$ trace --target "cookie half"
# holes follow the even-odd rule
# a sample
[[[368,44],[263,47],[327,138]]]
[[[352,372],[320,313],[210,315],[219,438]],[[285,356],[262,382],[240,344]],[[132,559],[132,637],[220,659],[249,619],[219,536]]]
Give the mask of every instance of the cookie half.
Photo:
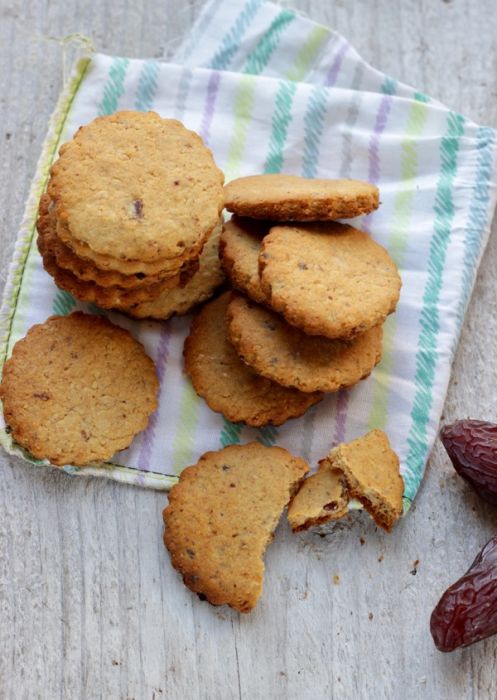
[[[221,268],[218,252],[221,224],[218,224],[205,246],[200,256],[198,270],[184,286],[177,286],[172,289],[167,289],[154,300],[143,302],[125,309],[121,307],[128,315],[138,318],[150,318],[165,320],[176,314],[187,314],[193,307],[211,297],[215,290],[224,280],[224,275]]]
[[[238,178],[225,185],[225,208],[239,216],[280,221],[331,221],[344,218],[350,218],[375,211],[379,205],[379,189],[374,185],[360,180],[344,179],[309,179],[297,176],[280,174],[265,174]]]
[[[183,470],[177,484],[170,490],[169,503],[163,514],[165,525],[164,543],[170,554],[172,565],[182,574],[185,585],[215,605],[226,604],[241,612],[248,612],[253,609],[262,592],[264,571],[263,555],[277,525],[281,514],[308,469],[307,463],[278,447],[266,447],[254,442],[244,445],[231,445],[218,452],[208,452],[201,457],[197,464]]]
[[[49,460],[54,465],[74,464],[81,465],[109,459],[116,452],[129,446],[134,436],[146,427],[149,416],[157,407],[158,382],[153,363],[139,343],[125,330],[112,324],[102,317],[76,312],[66,317],[55,316],[31,328],[25,337],[15,344],[12,355],[5,363],[0,391],[6,423],[11,427],[13,438],[36,458]]]
[[[257,427],[269,424],[277,426],[289,419],[302,415],[308,408],[321,400],[323,396],[321,392],[304,393],[294,389],[281,386],[257,374],[242,361],[227,338],[227,327],[226,314],[231,294],[228,292],[204,306],[193,322],[190,333],[185,342],[184,351],[185,368],[198,395],[204,398],[211,409],[222,414],[231,422],[241,422]]]
[[[328,467],[328,463],[323,462],[316,473],[308,477],[302,482],[298,491],[290,503],[288,510],[288,520],[293,532],[302,531],[314,526],[342,518],[347,514],[349,498],[344,482],[342,471]]]
[[[349,340],[334,340],[320,336],[308,336],[296,327],[288,324],[282,316],[237,294],[229,303],[227,314],[229,339],[242,359],[259,374],[284,386],[294,387],[305,392],[319,391],[332,392],[352,386],[369,375],[381,358],[382,344],[382,326],[377,326]]]
[[[259,258],[262,288],[269,298],[272,308],[281,313],[289,323],[302,329],[305,333],[333,338],[349,338],[382,324],[388,315],[394,311],[400,294],[401,282],[396,266],[386,250],[365,233],[353,227],[337,223],[315,223],[273,227],[268,235],[263,239]]]
[[[404,485],[400,470],[398,457],[391,447],[387,436],[383,431],[376,429],[349,443],[342,444],[332,450],[328,456],[320,462],[320,466],[325,466],[331,469],[338,469],[342,473],[344,482],[351,498],[357,498],[373,518],[377,525],[389,532],[402,513],[402,500]]]
[[[240,290],[256,302],[268,304],[268,298],[261,286],[259,272],[259,256],[263,237],[269,232],[270,224],[260,222],[249,219],[242,219],[235,216],[224,224],[220,240],[219,253],[223,270],[233,286]]]
[[[161,260],[173,260],[197,245],[217,224],[223,205],[223,174],[215,164],[212,154],[197,134],[187,129],[178,120],[164,119],[154,112],[123,111],[95,119],[78,130],[73,139],[60,148],[58,160],[52,165],[48,193],[55,204],[56,216],[67,228],[73,239],[86,245],[97,254],[151,263]]]

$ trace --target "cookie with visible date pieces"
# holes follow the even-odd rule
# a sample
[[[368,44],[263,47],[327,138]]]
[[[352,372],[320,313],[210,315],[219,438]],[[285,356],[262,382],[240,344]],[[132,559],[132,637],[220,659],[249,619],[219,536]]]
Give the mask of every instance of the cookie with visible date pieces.
[[[267,294],[272,308],[282,314],[289,323],[300,328],[309,335],[320,335],[330,338],[350,338],[383,323],[388,315],[394,311],[400,294],[401,282],[396,266],[386,250],[367,234],[353,227],[337,223],[313,223],[275,226],[262,241],[259,259],[262,289]]]
[[[165,524],[164,543],[170,554],[172,565],[182,574],[185,585],[215,606],[226,604],[244,614],[253,609],[262,592],[264,572],[263,556],[283,511],[309,468],[304,460],[294,457],[281,447],[266,447],[256,442],[243,445],[231,445],[217,452],[208,452],[199,459],[198,463],[183,470],[176,485],[170,490],[169,503],[163,514]]]
[[[381,358],[382,344],[382,327],[377,326],[349,340],[334,340],[320,336],[308,336],[294,326],[289,325],[282,316],[239,295],[234,295],[229,304],[227,314],[229,339],[242,359],[259,374],[284,386],[294,387],[305,392],[319,391],[332,392],[352,386],[368,376]]]
[[[193,322],[190,333],[185,342],[184,351],[185,368],[198,395],[204,398],[211,409],[222,414],[231,422],[241,422],[257,427],[271,424],[277,426],[292,418],[298,417],[324,397],[320,392],[304,393],[292,388],[287,388],[258,375],[240,359],[227,337],[227,325],[226,314],[231,292],[227,292],[202,308]]]
[[[92,252],[124,261],[140,261],[146,264],[182,259],[186,251],[196,250],[218,223],[224,201],[223,188],[224,176],[215,164],[211,153],[197,134],[187,129],[178,120],[164,119],[154,112],[121,111],[108,116],[98,117],[77,131],[74,138],[60,148],[58,160],[53,164],[47,191],[54,204],[56,219],[63,225],[58,233],[69,246],[74,240],[87,247],[90,258]],[[128,272],[117,265],[115,269],[124,273]]]
[[[136,318],[152,318],[160,320],[165,320],[176,314],[180,315],[188,313],[193,307],[211,297],[216,289],[224,280],[224,275],[222,271],[218,253],[219,239],[221,224],[219,224],[209,238],[199,258],[199,265],[198,269],[184,286],[177,286],[172,289],[167,289],[152,301],[147,301],[125,308],[121,307],[127,314]]]
[[[161,284],[162,288],[173,287],[187,280],[190,275],[191,262],[185,263],[179,272],[170,277],[170,270],[152,274],[139,273],[131,274],[124,274],[115,270],[102,270],[96,266],[94,262],[86,258],[79,256],[57,236],[57,225],[53,209],[50,205],[50,198],[45,193],[40,200],[37,223],[38,234],[42,236],[49,230],[51,252],[59,269],[66,270],[83,282],[90,282],[102,287],[120,287],[122,290]]]
[[[302,482],[298,491],[290,503],[288,510],[288,520],[293,532],[298,532],[334,520],[340,519],[347,514],[349,499],[341,471],[329,467],[328,463],[322,462],[317,472],[309,476]]]
[[[45,269],[53,278],[58,287],[67,291],[80,301],[91,302],[102,308],[111,309],[127,308],[131,305],[150,300],[158,296],[165,286],[169,287],[169,280],[138,288],[102,287],[91,281],[86,282],[81,280],[68,270],[59,267],[56,261],[54,247],[56,246],[55,235],[50,226],[43,228],[38,221],[38,233],[37,244]]]
[[[239,178],[228,183],[225,187],[225,208],[239,216],[268,220],[289,221],[332,221],[338,219],[351,218],[374,211],[379,205],[379,189],[374,185],[360,180],[344,179],[310,179],[293,175],[277,174],[262,174]]]
[[[348,443],[344,443],[333,449],[327,457],[320,462],[320,466],[339,470],[350,497],[358,499],[379,526],[389,532],[402,513],[402,500],[404,485],[400,472],[398,456],[391,447],[387,436],[382,430],[374,429],[365,435]]]
[[[25,337],[16,343],[11,356],[4,365],[0,394],[3,404],[5,420],[10,427],[14,439],[37,459],[46,459],[55,465],[85,465],[92,462],[110,459],[115,452],[127,448],[136,434],[145,429],[149,417],[157,406],[158,383],[153,362],[130,333],[101,317],[76,312],[68,316],[54,316],[30,329]]]

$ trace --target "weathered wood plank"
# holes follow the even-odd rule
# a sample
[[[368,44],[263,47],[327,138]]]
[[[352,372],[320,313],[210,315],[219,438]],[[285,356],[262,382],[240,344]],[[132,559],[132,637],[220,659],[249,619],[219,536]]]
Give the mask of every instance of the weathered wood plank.
[[[442,589],[463,571],[479,547],[497,528],[497,514],[480,503],[452,474],[439,444],[435,449],[424,485],[412,512],[391,537],[378,533],[363,514],[321,538],[317,533],[291,537],[283,524],[267,556],[266,592],[254,615],[240,617],[224,609],[214,610],[185,590],[170,566],[161,541],[163,495],[96,480],[71,479],[59,473],[37,470],[0,455],[0,698],[322,698],[488,698],[497,695],[497,644],[494,640],[446,657],[435,651],[428,633],[428,616]],[[47,0],[4,0],[0,7],[0,269],[4,272],[47,124],[62,82],[62,55],[59,47],[36,37],[80,32],[92,36],[99,50],[133,56],[161,56],[187,30],[200,3],[146,0],[140,4],[125,0],[52,3]],[[494,0],[357,1],[322,3],[317,0],[296,0],[294,5],[342,32],[370,62],[477,120],[497,126],[497,54]],[[484,259],[457,356],[445,412],[446,419],[470,415],[496,420],[497,363],[494,350],[497,337],[497,235],[493,236]],[[413,576],[414,560],[421,560]]]

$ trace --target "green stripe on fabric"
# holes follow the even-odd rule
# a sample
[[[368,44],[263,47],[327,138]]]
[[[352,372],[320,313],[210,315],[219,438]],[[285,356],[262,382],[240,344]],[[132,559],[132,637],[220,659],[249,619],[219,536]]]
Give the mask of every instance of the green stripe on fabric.
[[[455,214],[453,195],[453,186],[457,171],[457,162],[461,138],[464,132],[464,117],[450,112],[447,121],[447,132],[442,140],[440,152],[441,164],[441,173],[436,192],[434,232],[431,241],[428,264],[428,277],[423,296],[423,304],[420,317],[421,332],[419,337],[416,360],[415,384],[416,388],[411,416],[412,424],[407,442],[409,447],[406,463],[406,472],[404,476],[406,486],[405,495],[412,501],[420,482],[422,466],[428,450],[427,430],[433,398],[432,391],[438,357],[437,342],[440,326],[438,305],[442,283],[447,250],[451,235],[451,228]]]
[[[16,248],[19,253],[18,263],[15,271],[7,282],[11,287],[11,293],[5,300],[2,309],[2,330],[6,329],[2,336],[0,344],[0,371],[10,352],[18,334],[15,329],[17,322],[17,311],[23,304],[22,298],[29,294],[29,285],[23,284],[29,256],[34,242],[39,201],[48,181],[50,167],[58,150],[63,132],[75,98],[84,79],[88,72],[91,65],[91,59],[85,58],[78,62],[73,76],[65,87],[60,97],[49,124],[49,135],[44,143],[42,152],[38,162],[35,178],[31,187]]]
[[[276,17],[251,53],[247,57],[243,70],[244,75],[241,79],[234,101],[234,125],[225,170],[227,180],[232,179],[238,175],[240,166],[245,148],[248,129],[254,105],[254,99],[257,82],[253,76],[261,73],[269,62],[281,39],[283,32],[295,18],[295,13],[285,10]]]
[[[306,75],[310,67],[315,60],[317,54],[331,34],[329,30],[323,26],[316,26],[300,50],[293,65],[286,74],[286,79],[292,81],[302,81]]]
[[[406,131],[401,147],[400,179],[402,184],[394,200],[394,209],[391,224],[392,233],[388,239],[387,248],[399,269],[403,267],[409,234],[409,226],[412,214],[412,207],[415,194],[415,180],[418,168],[418,157],[416,147],[416,142],[422,134],[427,120],[428,110],[425,102],[415,100],[411,106],[406,126]],[[384,428],[387,422],[389,392],[393,379],[394,340],[397,329],[397,320],[395,316],[391,316],[384,326],[382,360],[375,372],[377,381],[373,386],[372,405],[368,421],[369,428]]]
[[[172,467],[174,472],[177,473],[190,461],[192,450],[192,436],[196,430],[197,418],[197,407],[199,403],[199,399],[194,390],[189,380],[185,385],[181,399],[177,427],[172,446]]]

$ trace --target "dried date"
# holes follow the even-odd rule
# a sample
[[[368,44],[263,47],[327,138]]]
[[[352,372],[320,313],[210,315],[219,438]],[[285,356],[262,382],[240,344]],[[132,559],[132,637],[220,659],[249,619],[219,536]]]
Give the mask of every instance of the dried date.
[[[441,439],[455,469],[461,477],[465,479],[481,497],[492,504],[497,506],[497,425],[487,422],[472,420],[461,420],[443,428],[440,434]]]
[[[494,536],[482,549],[465,575],[447,589],[432,613],[430,623],[430,630],[436,646],[440,651],[448,652],[460,647],[467,646],[497,633],[497,536]]]

